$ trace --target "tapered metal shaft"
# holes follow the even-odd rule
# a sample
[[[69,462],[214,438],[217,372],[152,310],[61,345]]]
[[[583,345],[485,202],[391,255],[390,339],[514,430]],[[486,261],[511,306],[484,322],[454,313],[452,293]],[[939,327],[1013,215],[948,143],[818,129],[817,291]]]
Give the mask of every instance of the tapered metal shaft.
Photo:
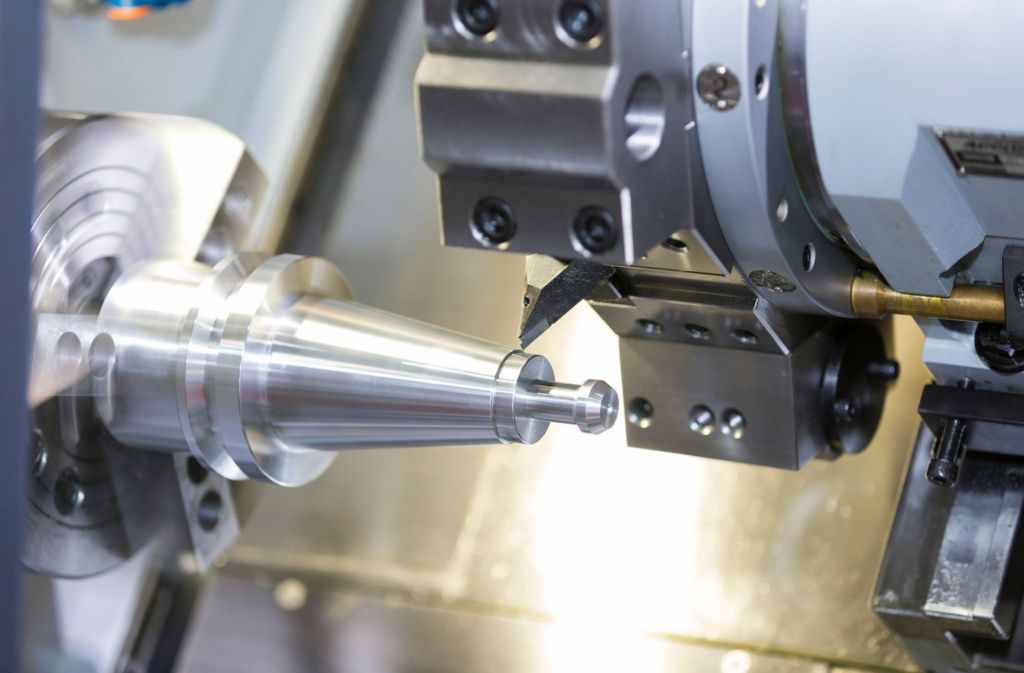
[[[108,399],[106,424],[112,434],[125,445],[162,450],[188,450],[212,469],[230,478],[257,478],[290,485],[306,483],[325,469],[337,451],[350,448],[537,442],[551,422],[570,423],[589,433],[600,433],[615,423],[619,398],[607,383],[591,380],[579,387],[555,382],[551,365],[542,357],[514,351],[352,302],[341,272],[324,260],[291,256],[240,255],[212,269],[198,264],[159,261],[132,270],[109,292],[100,315],[101,328],[111,334],[116,345],[109,382],[103,388]]]

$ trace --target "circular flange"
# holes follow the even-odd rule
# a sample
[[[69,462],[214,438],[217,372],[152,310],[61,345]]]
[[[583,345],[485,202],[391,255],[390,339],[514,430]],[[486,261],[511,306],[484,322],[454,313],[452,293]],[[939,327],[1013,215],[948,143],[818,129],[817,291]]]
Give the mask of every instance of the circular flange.
[[[504,443],[533,444],[540,440],[549,428],[549,422],[534,419],[517,413],[517,399],[524,385],[534,381],[555,381],[553,369],[548,360],[541,356],[531,355],[521,351],[513,351],[505,357],[495,377],[495,389],[492,401],[492,417],[496,435]]]
[[[740,270],[758,295],[776,308],[788,311],[851,318],[850,282],[857,269],[853,256],[824,233],[808,206],[792,161],[784,120],[781,87],[771,85],[783,65],[778,61],[777,44],[779,14],[777,0],[762,3],[714,3],[714,10],[694,12],[692,58],[711,75],[720,64],[752,95],[738,96],[733,106],[695,105],[697,128],[709,189],[722,232]],[[805,264],[807,246],[814,251],[814,264]],[[783,279],[785,281],[758,283],[756,277]]]
[[[206,380],[215,376],[216,361],[212,356],[224,326],[220,318],[225,302],[269,256],[261,253],[244,253],[221,261],[203,282],[197,294],[197,302],[184,321],[180,341],[185,349],[178,361],[177,381],[178,413],[183,433],[192,453],[206,467],[229,479],[241,480],[247,477],[220,443],[213,428],[214,424],[206,398]]]
[[[825,367],[821,389],[822,415],[826,437],[835,454],[854,454],[863,451],[873,438],[883,411],[888,385],[898,374],[898,366],[887,359],[883,338],[876,328],[866,323],[862,323],[840,333],[835,347]]]
[[[245,476],[286,486],[302,485],[316,478],[328,467],[335,457],[335,453],[282,445],[266,428],[259,399],[264,381],[264,367],[259,365],[268,361],[274,342],[274,333],[280,323],[280,314],[287,309],[303,294],[342,300],[351,298],[351,292],[344,276],[334,265],[322,259],[281,254],[266,261],[256,269],[227,301],[220,319],[222,333],[216,359],[210,404],[213,413],[217,415],[221,443]],[[254,366],[244,366],[243,362],[251,362]]]

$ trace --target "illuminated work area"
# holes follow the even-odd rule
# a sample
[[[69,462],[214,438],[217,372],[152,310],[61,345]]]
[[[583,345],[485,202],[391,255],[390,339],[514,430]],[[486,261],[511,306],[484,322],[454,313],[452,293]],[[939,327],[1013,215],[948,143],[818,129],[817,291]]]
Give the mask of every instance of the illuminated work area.
[[[1024,9],[998,0],[831,3],[821,0],[97,0],[0,1],[0,234],[7,326],[0,338],[9,443],[0,511],[0,671],[79,673],[360,672],[831,672],[1024,670],[1020,558],[1024,400],[1024,132],[1019,68]]]

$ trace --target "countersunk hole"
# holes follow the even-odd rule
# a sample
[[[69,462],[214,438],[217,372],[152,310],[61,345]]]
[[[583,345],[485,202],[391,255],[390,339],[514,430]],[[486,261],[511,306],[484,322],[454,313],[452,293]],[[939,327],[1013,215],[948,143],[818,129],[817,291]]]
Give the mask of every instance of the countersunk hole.
[[[628,410],[628,419],[630,423],[642,429],[650,428],[654,413],[654,408],[651,402],[644,398],[639,397],[633,399],[630,403]]]
[[[723,413],[721,428],[721,433],[735,440],[739,440],[743,438],[746,432],[747,421],[743,414],[738,410],[730,408]]]
[[[218,524],[223,508],[223,502],[220,496],[217,492],[211,490],[206,492],[200,501],[197,513],[197,519],[200,527],[203,531],[208,532],[212,531]]]
[[[209,472],[195,457],[190,456],[186,463],[186,472],[189,479],[193,484],[198,485],[202,483],[207,479]]]
[[[731,334],[734,339],[745,345],[754,345],[757,343],[758,339],[757,335],[748,330],[737,328],[732,330]]]
[[[703,405],[696,405],[691,410],[689,418],[689,427],[692,432],[704,436],[710,436],[714,430],[716,422],[715,414],[707,407]]]
[[[470,228],[475,239],[484,246],[505,250],[517,232],[517,223],[515,213],[506,201],[497,197],[489,196],[481,199],[475,204],[470,217]]]
[[[674,252],[685,253],[688,251],[688,246],[686,242],[675,235],[671,236],[662,243],[663,247]]]
[[[663,91],[659,81],[649,75],[642,75],[635,83],[627,103],[624,117],[626,132],[626,147],[637,160],[644,161],[652,157],[659,149],[662,139],[666,122],[666,111]]]
[[[606,254],[615,248],[618,241],[618,230],[617,223],[613,215],[605,209],[599,206],[587,206],[579,210],[571,226],[570,237],[574,248],[585,256]]]
[[[781,198],[777,204],[776,213],[776,218],[779,223],[784,223],[788,219],[789,211],[788,201],[784,198]]]
[[[816,261],[816,250],[813,244],[808,243],[804,248],[802,254],[802,263],[804,270],[809,272],[814,268]]]
[[[701,325],[693,323],[689,323],[683,327],[692,339],[704,341],[711,339],[711,331],[707,328]]]
[[[767,95],[769,87],[769,79],[766,66],[762,64],[755,73],[754,86],[755,93],[758,99],[764,99]]]
[[[639,329],[648,334],[655,335],[663,333],[664,329],[661,323],[648,319],[638,319],[635,324]]]

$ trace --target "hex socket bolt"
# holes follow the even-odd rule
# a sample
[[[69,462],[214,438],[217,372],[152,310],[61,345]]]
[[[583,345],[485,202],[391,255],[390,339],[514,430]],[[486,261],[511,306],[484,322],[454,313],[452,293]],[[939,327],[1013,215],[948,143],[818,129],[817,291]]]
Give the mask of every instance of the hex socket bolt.
[[[929,481],[939,486],[947,487],[954,486],[958,480],[960,469],[964,459],[967,425],[963,419],[952,417],[946,419],[943,425],[942,431],[935,444],[932,457],[927,468],[926,475]],[[975,385],[968,378],[960,382],[959,387],[965,389],[972,389]]]

